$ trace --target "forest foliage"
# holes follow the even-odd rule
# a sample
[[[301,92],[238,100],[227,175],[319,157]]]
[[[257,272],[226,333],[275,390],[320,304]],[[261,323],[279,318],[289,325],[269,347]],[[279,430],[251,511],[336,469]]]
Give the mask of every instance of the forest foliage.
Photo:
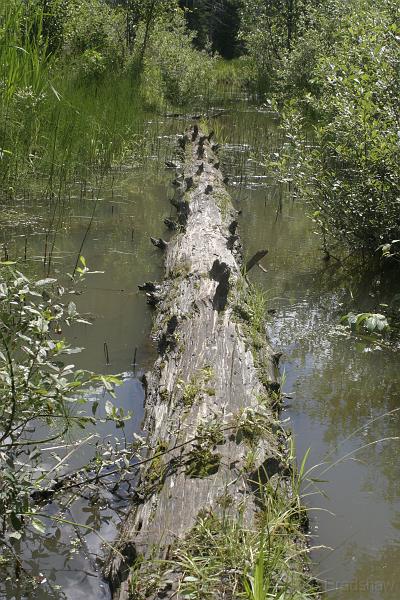
[[[67,181],[77,171],[105,170],[126,155],[133,156],[138,150],[136,134],[143,109],[162,110],[167,106],[184,106],[193,101],[208,107],[219,86],[232,77],[260,100],[268,99],[277,106],[287,138],[279,157],[271,161],[284,180],[293,180],[295,191],[308,199],[325,241],[334,239],[354,250],[374,254],[380,246],[385,248],[384,257],[397,258],[400,216],[398,164],[400,139],[399,106],[399,4],[394,0],[354,0],[344,3],[337,0],[173,0],[10,0],[0,8],[0,180],[12,197],[19,182],[31,175],[57,174],[59,180]],[[241,56],[230,70],[222,59]]]
[[[353,251],[363,251],[372,255],[384,249],[384,257],[397,258],[397,246],[400,235],[400,181],[399,177],[400,139],[400,6],[391,0],[353,0],[349,2],[308,0],[273,2],[250,0],[245,3],[242,34],[251,57],[254,71],[253,83],[259,91],[275,99],[281,113],[286,140],[282,150],[271,162],[280,172],[283,180],[293,182],[296,192],[310,201],[314,216],[326,243],[334,237],[339,247],[347,246]]]

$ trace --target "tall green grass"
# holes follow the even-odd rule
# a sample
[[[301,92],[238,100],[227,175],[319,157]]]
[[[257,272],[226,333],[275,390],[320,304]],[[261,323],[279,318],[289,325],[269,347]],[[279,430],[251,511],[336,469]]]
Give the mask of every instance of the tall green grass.
[[[14,198],[32,189],[45,197],[63,196],[71,183],[89,181],[123,161],[132,162],[143,153],[143,138],[145,126],[144,107],[164,113],[167,107],[202,111],[233,94],[237,94],[242,84],[245,70],[239,61],[228,63],[197,51],[192,46],[193,36],[186,32],[184,15],[180,13],[166,21],[158,18],[148,45],[145,63],[139,73],[135,58],[140,47],[140,27],[136,44],[126,55],[123,64],[110,60],[100,73],[94,66],[82,69],[82,62],[101,54],[91,47],[82,54],[76,42],[65,42],[52,54],[53,42],[45,37],[47,15],[36,0],[10,0],[0,5],[0,191],[2,198]],[[116,41],[111,35],[107,49],[112,53]],[[66,15],[64,26],[69,32],[71,15]],[[92,27],[98,27],[98,13]],[[87,17],[93,18],[93,10]]]
[[[244,513],[249,507],[244,503],[241,512],[232,514],[231,505],[232,500],[228,493],[220,499],[220,508],[214,512],[208,510],[198,515],[195,525],[185,539],[170,547],[170,559],[164,560],[158,559],[159,549],[155,547],[153,554],[146,558],[140,557],[132,567],[129,581],[131,597],[138,600],[156,594],[165,587],[165,581],[178,581],[176,596],[193,600],[213,600],[217,598],[242,598],[246,600],[312,600],[318,597],[317,585],[305,568],[309,563],[307,540],[302,523],[306,514],[296,490],[301,487],[301,473],[297,472],[293,498],[289,498],[284,482],[271,479],[264,483],[256,481],[259,510],[254,526],[250,528],[245,524]]]
[[[13,0],[0,8],[0,186],[12,197],[36,181],[45,194],[53,195],[72,181],[89,179],[94,172],[103,173],[124,158],[134,156],[139,149],[138,132],[141,115],[141,104],[135,79],[121,73],[109,73],[100,80],[96,78],[85,78],[78,74],[67,63],[49,54],[47,43],[43,36],[43,11],[35,5],[17,0]]]

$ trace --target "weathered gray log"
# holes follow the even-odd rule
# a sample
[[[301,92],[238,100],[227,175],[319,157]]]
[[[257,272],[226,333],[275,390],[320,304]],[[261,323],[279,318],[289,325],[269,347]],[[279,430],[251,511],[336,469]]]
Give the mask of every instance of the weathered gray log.
[[[276,431],[276,416],[273,408],[279,386],[276,381],[276,360],[264,335],[257,339],[257,353],[246,322],[246,311],[237,310],[248,286],[241,272],[241,255],[236,216],[219,167],[209,136],[202,135],[196,126],[179,142],[185,154],[184,180],[192,182],[189,189],[177,188],[173,202],[183,229],[168,244],[165,250],[165,278],[160,287],[144,287],[147,292],[158,292],[154,328],[160,355],[151,372],[145,376],[145,429],[148,433],[149,457],[155,458],[142,469],[137,489],[136,500],[120,532],[117,553],[112,553],[105,572],[115,600],[129,599],[130,568],[138,557],[158,556],[165,559],[176,541],[181,540],[191,531],[199,514],[205,510],[218,514],[227,509],[234,518],[244,506],[244,522],[251,527],[256,511],[255,482],[275,475],[284,478],[286,468],[282,461],[282,441]],[[248,409],[259,412],[267,425],[267,434],[254,438],[252,448],[254,460],[250,469],[245,465],[249,447],[232,424],[239,422]],[[210,442],[202,464],[198,433],[214,423],[219,426],[223,436]],[[150,598],[180,598],[177,589],[178,573],[173,577],[170,571],[168,584],[163,591]],[[221,498],[229,496],[229,508],[222,509]]]

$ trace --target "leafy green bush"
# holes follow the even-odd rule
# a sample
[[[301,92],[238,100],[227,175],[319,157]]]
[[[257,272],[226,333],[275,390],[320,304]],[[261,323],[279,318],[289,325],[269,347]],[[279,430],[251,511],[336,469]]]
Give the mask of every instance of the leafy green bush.
[[[107,66],[106,59],[101,53],[96,50],[90,49],[86,49],[78,59],[78,71],[83,78],[92,78],[97,79],[101,77],[106,72]]]
[[[214,59],[205,52],[200,52],[194,49],[192,45],[194,34],[187,31],[183,11],[177,10],[170,18],[166,19],[162,17],[157,18],[148,40],[144,57],[141,83],[143,87],[142,92],[147,102],[154,105],[160,105],[166,100],[178,105],[185,105],[192,97],[208,94],[214,77],[213,69]],[[133,66],[136,66],[144,45],[145,25],[143,22],[138,29],[133,59]]]
[[[88,74],[92,66],[94,75],[99,74],[99,63],[105,63],[110,68],[121,67],[126,59],[125,22],[126,17],[123,11],[108,4],[103,0],[68,0],[64,35],[65,51],[74,58],[78,58],[78,66],[82,67],[84,74]]]
[[[97,383],[112,391],[112,384],[120,382],[117,378],[100,376],[78,369],[67,362],[69,355],[80,350],[69,347],[62,335],[64,329],[74,323],[85,322],[79,315],[73,301],[65,302],[63,298],[68,292],[54,279],[32,281],[12,266],[1,266],[0,271],[0,512],[3,521],[1,538],[8,532],[8,537],[20,538],[23,525],[30,523],[40,527],[40,522],[36,523],[31,500],[34,494],[53,485],[55,476],[58,470],[56,466],[50,471],[44,461],[43,450],[49,442],[63,438],[67,431],[77,426],[81,428],[95,421],[84,407],[88,403],[89,387]],[[81,258],[81,266],[77,270],[82,277],[88,270]],[[109,417],[116,421],[126,418],[117,412]],[[93,415],[97,412],[93,402]]]
[[[291,88],[297,90],[297,100],[287,104],[284,113],[284,125],[288,142],[280,158],[285,163],[292,152],[292,174],[301,193],[311,201],[315,219],[326,237],[334,236],[356,250],[362,249],[374,254],[378,247],[400,237],[400,185],[398,167],[400,157],[399,110],[400,79],[398,75],[400,63],[398,48],[399,25],[399,7],[395,12],[391,3],[372,4],[369,0],[354,0],[342,10],[334,0],[325,6],[325,15],[314,32],[299,42],[297,60],[310,53],[310,78]],[[312,126],[313,146],[306,145],[305,140],[310,128],[310,121],[304,118],[312,113],[314,120]],[[312,48],[310,42],[315,38],[320,44]],[[321,22],[330,24],[321,29]],[[337,20],[339,9],[342,17]]]
[[[322,91],[315,103],[315,109],[321,117],[316,132],[317,150],[313,155],[312,165],[315,169],[316,186],[314,199],[321,219],[329,231],[333,230],[353,246],[367,248],[374,252],[378,245],[399,237],[400,231],[400,182],[398,176],[400,153],[399,122],[399,98],[400,88],[399,71],[400,61],[396,37],[400,30],[389,14],[380,7],[373,10],[369,3],[361,2],[342,24],[340,37],[329,55],[321,57],[316,68],[316,76]]]

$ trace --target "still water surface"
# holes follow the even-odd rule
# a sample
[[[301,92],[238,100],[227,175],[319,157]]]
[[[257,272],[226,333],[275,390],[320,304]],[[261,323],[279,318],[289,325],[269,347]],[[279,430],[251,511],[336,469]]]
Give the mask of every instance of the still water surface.
[[[275,348],[283,352],[281,365],[287,397],[282,417],[292,429],[300,459],[310,447],[309,468],[315,466],[310,476],[324,481],[316,484],[304,483],[305,498],[311,509],[312,543],[327,548],[313,552],[314,570],[330,600],[398,600],[400,593],[400,442],[388,439],[400,434],[400,413],[382,416],[399,408],[400,377],[398,352],[349,334],[340,324],[340,317],[350,309],[360,312],[390,300],[397,287],[368,274],[356,282],[344,276],[337,264],[323,262],[320,242],[307,215],[307,207],[283,194],[259,159],[260,146],[268,152],[280,143],[277,129],[268,113],[245,105],[216,119],[212,125],[223,145],[224,172],[230,177],[230,191],[240,214],[241,235],[246,256],[264,247],[270,252],[262,262],[266,272],[255,268],[250,277],[267,292],[270,309],[276,311],[269,319],[269,332]],[[185,123],[168,120],[155,124],[157,151],[138,169],[128,170],[103,184],[96,207],[94,220],[82,252],[90,268],[104,273],[88,277],[88,290],[76,300],[80,310],[94,317],[94,326],[82,326],[71,332],[71,341],[86,349],[79,357],[79,366],[101,372],[125,373],[124,384],[118,389],[117,403],[136,415],[125,431],[128,436],[139,428],[144,398],[138,376],[151,365],[156,353],[150,339],[151,315],[136,285],[162,276],[162,258],[149,242],[150,235],[167,237],[162,219],[170,215],[171,173],[163,168],[165,158],[172,158],[174,143],[173,134],[184,129]],[[96,556],[100,542],[94,534],[65,527],[61,539],[56,527],[49,527],[45,539],[29,539],[28,567],[47,580],[32,597],[42,600],[49,598],[108,598],[108,592],[101,580]],[[72,199],[62,217],[62,227],[55,240],[53,262],[54,270],[72,269],[96,199]],[[25,236],[29,241],[27,263],[40,271],[50,210],[35,207],[33,223],[3,232],[11,257],[24,255]],[[112,539],[125,505],[123,499],[103,496],[94,504],[83,499],[68,508],[71,519],[97,527],[104,538]],[[21,598],[14,583],[9,583],[4,598]],[[118,432],[105,425],[99,435],[110,441]],[[83,463],[89,450],[74,460]],[[24,205],[24,210],[32,216],[32,207]],[[106,362],[104,343],[108,349],[109,366]]]
[[[400,290],[399,281],[385,281],[368,273],[356,280],[343,275],[335,261],[327,263],[322,259],[321,244],[307,215],[307,207],[286,197],[282,200],[280,190],[270,181],[258,176],[264,172],[248,160],[250,166],[244,191],[239,194],[242,217],[241,230],[243,243],[248,256],[261,248],[269,248],[269,253],[263,264],[267,272],[253,271],[252,276],[267,292],[271,308],[277,311],[269,320],[269,330],[273,345],[283,353],[281,364],[285,391],[288,396],[282,418],[289,418],[300,460],[310,447],[309,467],[315,466],[310,476],[324,481],[314,485],[305,483],[306,501],[311,510],[313,544],[327,546],[325,550],[314,552],[315,572],[331,600],[398,600],[400,593],[400,440],[387,440],[400,435],[400,412],[379,418],[387,413],[400,410],[400,367],[398,350],[383,347],[349,334],[340,324],[341,316],[349,311],[379,310],[379,303],[389,303]],[[258,115],[259,126],[252,125],[252,132],[268,130],[268,120],[262,126],[262,115]],[[245,115],[232,123],[232,138],[246,119]],[[241,183],[238,174],[233,183]],[[250,173],[253,165],[255,177]]]

